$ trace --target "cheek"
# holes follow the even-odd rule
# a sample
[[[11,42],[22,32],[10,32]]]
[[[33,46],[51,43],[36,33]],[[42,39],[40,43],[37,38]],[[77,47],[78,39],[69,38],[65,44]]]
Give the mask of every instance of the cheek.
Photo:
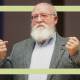
[[[52,20],[48,20],[47,22],[46,20],[46,24],[49,26],[50,26],[54,25],[54,21]]]
[[[58,22],[54,19],[50,19],[52,20],[49,20],[48,24],[52,26],[53,25],[54,27],[57,23]]]
[[[31,25],[32,27],[36,25],[37,24],[33,21],[32,20]]]

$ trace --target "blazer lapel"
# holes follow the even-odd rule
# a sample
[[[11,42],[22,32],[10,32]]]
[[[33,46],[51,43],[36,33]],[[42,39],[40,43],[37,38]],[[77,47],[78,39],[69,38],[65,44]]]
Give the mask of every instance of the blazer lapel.
[[[64,50],[63,47],[64,49],[65,44],[60,36],[57,34],[56,37],[55,47],[53,53],[51,61],[50,68],[56,68],[63,54]]]
[[[27,42],[26,49],[25,55],[26,53],[25,59],[26,67],[29,68],[30,66],[32,54],[35,43],[33,39],[29,39]]]
[[[55,46],[52,57],[50,65],[50,69],[53,68],[57,68],[60,60],[61,59],[63,55],[65,50],[64,49],[65,43],[66,45],[66,40],[58,35],[58,32],[56,35],[56,39]],[[48,76],[47,80],[51,80],[51,75],[48,75]]]

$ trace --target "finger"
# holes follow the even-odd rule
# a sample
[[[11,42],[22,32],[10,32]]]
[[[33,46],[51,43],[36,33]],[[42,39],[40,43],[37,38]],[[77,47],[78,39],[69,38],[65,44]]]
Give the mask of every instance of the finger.
[[[72,40],[67,41],[71,44],[74,45],[78,45],[79,42],[75,41],[71,39]]]
[[[0,40],[0,46],[8,44],[8,41],[4,41]]]
[[[78,45],[80,44],[80,41],[75,37],[70,37],[68,41],[69,42],[73,44]]]
[[[6,48],[6,45],[4,45],[0,47],[5,48]]]
[[[72,42],[67,42],[66,47],[67,48],[69,49],[76,48],[76,45],[71,43]]]
[[[0,52],[6,52],[7,50],[6,46],[5,48],[3,48],[1,49],[0,47]]]
[[[73,46],[71,45],[66,45],[66,48],[69,49],[73,49]]]
[[[0,39],[0,42],[3,42],[8,43],[8,41],[4,41]]]
[[[76,37],[69,37],[69,40],[78,41],[80,40]]]
[[[8,41],[4,41],[5,44],[8,44]]]
[[[66,42],[68,43],[66,45],[70,46],[74,45],[70,42]]]

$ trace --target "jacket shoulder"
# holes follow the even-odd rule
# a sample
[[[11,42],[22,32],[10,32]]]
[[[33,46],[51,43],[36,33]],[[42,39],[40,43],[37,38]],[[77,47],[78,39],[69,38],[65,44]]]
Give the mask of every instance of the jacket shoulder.
[[[66,43],[68,41],[68,37],[63,37],[58,34],[56,34],[57,41],[58,41],[62,43]]]
[[[20,46],[22,47],[28,45],[29,45],[29,44],[34,42],[32,38],[28,38],[24,40],[18,42],[13,45],[13,46],[17,47],[15,46],[19,47],[17,46],[21,47]]]

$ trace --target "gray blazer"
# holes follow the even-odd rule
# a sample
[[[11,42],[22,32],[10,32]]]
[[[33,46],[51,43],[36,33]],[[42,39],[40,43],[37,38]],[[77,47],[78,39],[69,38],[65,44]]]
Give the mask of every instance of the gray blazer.
[[[79,68],[80,66],[79,62],[80,56],[78,51],[78,55],[77,53],[78,56],[70,57],[68,52],[66,48],[65,47],[66,41],[67,43],[68,38],[63,38],[57,34],[56,40],[55,47],[52,57],[50,65],[50,68]],[[31,60],[32,53],[35,45],[35,41],[31,38],[30,38],[28,39],[27,39],[18,43],[15,44],[13,48],[12,52],[9,58],[8,59],[9,62],[8,63],[10,62],[9,66],[11,63],[11,67],[16,68],[29,68]],[[48,75],[48,76],[47,80],[80,80],[79,77],[79,75],[55,75],[51,74],[53,75]],[[28,80],[28,75],[15,75],[14,78],[14,80]],[[6,61],[7,63],[7,60]]]

